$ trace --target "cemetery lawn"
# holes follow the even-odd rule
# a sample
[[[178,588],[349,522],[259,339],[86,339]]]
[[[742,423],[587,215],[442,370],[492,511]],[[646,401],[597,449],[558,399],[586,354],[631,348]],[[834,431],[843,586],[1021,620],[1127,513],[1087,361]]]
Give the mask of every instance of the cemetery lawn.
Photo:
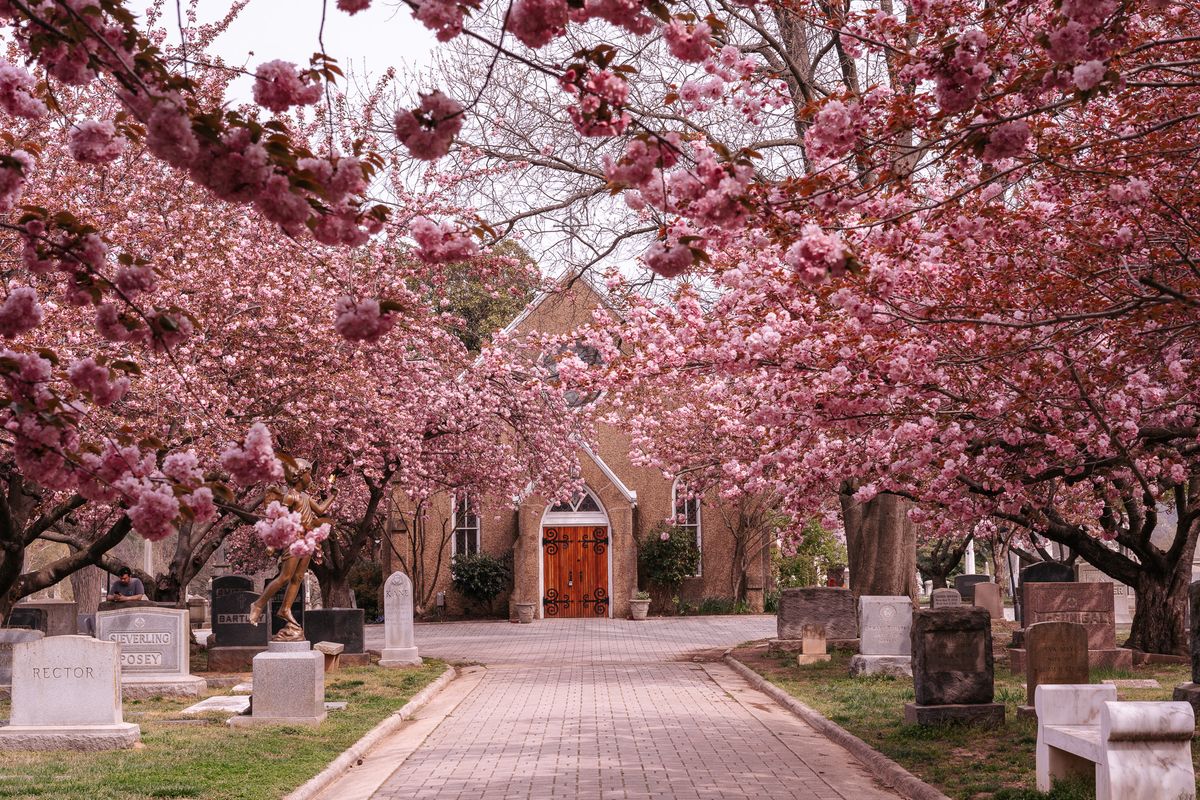
[[[996,648],[996,701],[1006,703],[1007,713],[1005,727],[993,730],[976,730],[960,727],[925,728],[903,724],[903,705],[914,700],[913,680],[876,677],[850,678],[848,674],[849,652],[833,650],[830,663],[798,666],[794,658],[768,656],[765,644],[736,648],[731,655],[753,670],[955,800],[1086,800],[1095,796],[1090,787],[1061,786],[1048,796],[1035,791],[1035,768],[1036,722],[1016,717],[1016,706],[1025,700],[1025,678],[1011,676],[1002,648]],[[1175,685],[1190,681],[1190,666],[1182,665],[1136,667],[1131,673],[1092,673],[1092,682],[1115,678],[1157,678],[1161,689],[1117,689],[1120,700],[1170,700]],[[993,638],[1008,643],[1013,625],[994,627]],[[1193,747],[1193,757],[1200,775],[1200,762]]]
[[[0,798],[53,798],[57,800],[130,800],[192,798],[211,800],[275,800],[304,783],[372,728],[445,671],[446,663],[428,658],[422,667],[409,669],[347,668],[326,676],[326,701],[348,701],[346,710],[331,712],[319,728],[283,727],[233,728],[225,724],[228,713],[183,719],[179,712],[199,699],[124,701],[124,720],[141,725],[142,748],[95,753],[69,752],[0,754]],[[0,701],[0,720],[9,717],[8,701]],[[227,694],[227,690],[210,690],[209,695]]]

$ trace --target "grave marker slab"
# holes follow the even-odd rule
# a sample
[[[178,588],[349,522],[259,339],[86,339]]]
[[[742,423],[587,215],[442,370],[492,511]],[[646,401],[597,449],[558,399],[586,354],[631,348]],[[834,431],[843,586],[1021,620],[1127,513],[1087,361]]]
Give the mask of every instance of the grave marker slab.
[[[780,640],[799,640],[802,636],[802,629],[805,624],[825,624],[828,642],[846,642],[858,639],[858,626],[855,600],[849,589],[826,587],[784,589],[781,594],[777,619],[777,635]]]
[[[123,721],[120,680],[120,647],[116,643],[100,641],[87,636],[63,635],[14,644],[10,725],[0,728],[0,750],[103,750],[129,747],[140,740],[140,727]]]
[[[227,575],[213,579],[210,604],[212,624],[212,634],[207,643],[209,654],[209,669],[215,671],[242,671],[251,668],[253,656],[265,650],[270,634],[270,624],[251,625],[248,621],[250,606],[259,596],[253,592],[254,582],[250,577],[238,575]]]
[[[45,631],[47,636],[76,635],[78,631],[77,604],[73,601],[54,599],[32,601],[24,600],[17,604],[13,609],[40,609],[45,611],[47,621]]]
[[[317,726],[326,718],[324,703],[324,656],[319,652],[312,650],[309,641],[291,642],[279,642],[271,641],[266,651],[255,656],[253,660],[253,682],[249,716],[234,717],[229,722],[236,726],[271,724]]]
[[[400,572],[394,572],[384,584],[385,644],[381,654],[380,666],[391,667],[418,665],[422,663],[414,640],[413,621],[413,598],[412,583],[408,576]]]
[[[205,680],[190,674],[190,637],[189,612],[185,609],[142,607],[101,611],[96,614],[96,637],[102,641],[116,642],[121,648],[121,680],[124,694],[132,699],[156,696],[196,696],[208,688]]]
[[[13,649],[16,644],[21,642],[36,641],[44,638],[44,633],[39,630],[16,628],[0,628],[0,687],[7,689],[11,684]]]
[[[1023,585],[1024,620],[1027,627],[1042,622],[1070,622],[1083,625],[1087,629],[1089,668],[1132,669],[1132,651],[1116,647],[1114,601],[1111,583],[1044,583],[1036,582]],[[1009,652],[1013,674],[1023,674],[1026,666],[1026,648],[1014,647]]]
[[[1087,684],[1090,680],[1088,665],[1088,640],[1086,628],[1080,624],[1068,622],[1040,622],[1029,626],[1025,632],[1027,697],[1025,705],[1018,707],[1018,716],[1036,717],[1034,703],[1036,687],[1043,684]]]
[[[930,725],[951,722],[988,726],[1004,724],[1005,704],[994,702],[994,671],[990,618],[985,610],[972,606],[962,606],[957,608],[920,610],[914,613],[911,632],[915,702],[905,705],[905,721],[910,724]]]
[[[987,583],[979,583],[974,586],[974,605],[983,608],[988,611],[993,620],[1004,620],[1004,607],[1001,592],[1001,587],[995,583]]]
[[[802,651],[797,657],[798,666],[831,661],[831,657],[827,650],[825,631],[825,626],[821,624],[806,624],[802,630]]]
[[[962,606],[963,600],[960,594],[956,589],[943,588],[933,590],[930,596],[930,608],[934,609],[941,608]]]
[[[969,604],[975,604],[974,587],[978,584],[991,582],[991,576],[984,574],[963,574],[954,577],[954,587],[959,593],[964,603]]]
[[[41,631],[44,635],[48,629],[48,613],[43,609],[16,605],[10,613],[7,622],[7,627],[14,628],[26,628]]]
[[[345,645],[344,654],[360,654],[364,653],[365,633],[365,618],[363,609],[310,609],[305,613],[304,628],[306,637],[313,642],[328,641]]]
[[[1132,611],[1131,607],[1132,593],[1129,586],[1114,580],[1089,563],[1078,563],[1076,567],[1076,581],[1083,583],[1098,583],[1111,582],[1113,586],[1114,602],[1114,617],[1116,625],[1127,625],[1132,623]]]
[[[1191,681],[1177,686],[1173,693],[1173,700],[1188,702],[1193,708],[1198,719],[1200,716],[1200,580],[1190,582],[1188,591],[1189,599],[1189,620],[1191,667]]]
[[[860,652],[851,658],[849,669],[851,675],[873,675],[880,674],[901,677],[911,676],[911,641],[910,634],[913,610],[912,601],[906,596],[863,596],[859,598],[860,622]]]

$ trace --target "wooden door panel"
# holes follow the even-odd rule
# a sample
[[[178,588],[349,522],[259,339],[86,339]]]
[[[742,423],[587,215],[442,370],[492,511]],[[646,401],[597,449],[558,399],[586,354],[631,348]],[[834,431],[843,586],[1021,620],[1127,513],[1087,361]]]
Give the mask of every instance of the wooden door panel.
[[[542,536],[543,558],[543,610],[546,617],[607,616],[609,606],[608,585],[608,529],[603,526],[557,526],[544,528]]]

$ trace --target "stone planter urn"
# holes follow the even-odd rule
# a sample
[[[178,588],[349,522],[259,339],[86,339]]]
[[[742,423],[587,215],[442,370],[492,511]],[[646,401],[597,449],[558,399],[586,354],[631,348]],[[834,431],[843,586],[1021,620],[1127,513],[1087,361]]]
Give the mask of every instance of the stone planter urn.
[[[646,620],[651,601],[648,599],[631,599],[630,602],[631,615],[633,620]]]
[[[519,623],[524,624],[528,624],[534,622],[535,614],[536,604],[532,602],[518,602],[516,606],[517,615]]]

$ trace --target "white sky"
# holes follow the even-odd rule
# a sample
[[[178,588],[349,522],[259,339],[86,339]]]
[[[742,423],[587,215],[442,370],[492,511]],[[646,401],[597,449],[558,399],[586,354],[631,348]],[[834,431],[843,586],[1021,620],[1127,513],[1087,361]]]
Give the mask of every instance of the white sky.
[[[374,0],[369,10],[351,16],[337,9],[335,0],[328,0],[324,38],[327,54],[337,59],[341,69],[361,77],[378,75],[393,65],[401,74],[429,66],[437,43],[431,32],[413,18],[410,10],[395,0]],[[305,67],[311,55],[319,50],[318,38],[323,0],[251,0],[230,28],[215,41],[213,50],[232,64],[245,65],[251,72],[263,61],[282,59]],[[198,8],[201,23],[221,19],[233,3],[228,0],[200,0]],[[236,100],[249,100],[251,79],[244,75],[231,89]],[[168,3],[164,23],[171,30],[175,25],[174,3]]]

